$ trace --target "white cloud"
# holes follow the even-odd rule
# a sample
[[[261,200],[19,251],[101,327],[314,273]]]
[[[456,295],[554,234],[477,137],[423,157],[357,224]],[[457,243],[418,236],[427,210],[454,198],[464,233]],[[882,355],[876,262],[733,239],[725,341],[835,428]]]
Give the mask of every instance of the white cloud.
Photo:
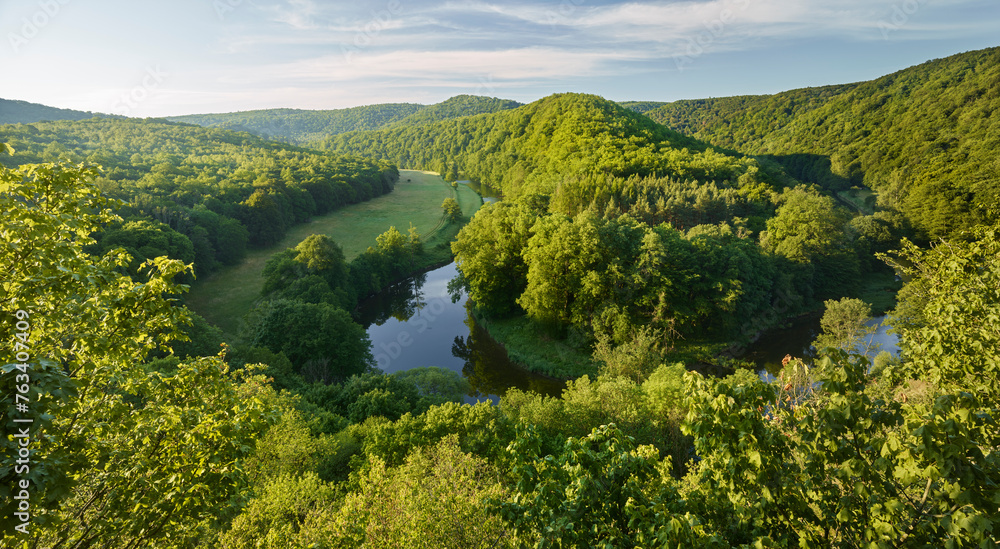
[[[555,79],[577,76],[607,74],[611,63],[633,59],[630,55],[611,52],[580,52],[538,47],[529,47],[489,51],[467,50],[443,51],[421,50],[400,50],[389,52],[368,52],[359,50],[355,55],[329,55],[287,63],[255,67],[251,69],[234,71],[226,80],[234,84],[250,84],[276,81],[339,83],[372,78],[389,78],[410,79],[421,84],[435,80],[444,83],[476,80],[477,76],[489,75],[496,80]]]

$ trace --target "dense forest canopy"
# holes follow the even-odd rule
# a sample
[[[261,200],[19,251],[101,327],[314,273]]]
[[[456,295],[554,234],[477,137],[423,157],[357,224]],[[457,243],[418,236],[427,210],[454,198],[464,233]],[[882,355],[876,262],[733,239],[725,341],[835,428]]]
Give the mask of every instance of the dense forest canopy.
[[[195,263],[197,275],[206,275],[220,266],[240,262],[248,246],[265,246],[279,241],[288,227],[346,204],[360,202],[391,191],[399,174],[393,166],[364,159],[328,154],[265,140],[253,135],[156,120],[96,118],[73,122],[0,125],[0,137],[16,151],[0,159],[6,166],[63,160],[84,161],[104,168],[95,183],[104,195],[124,202],[124,225],[104,227],[96,247],[103,250],[121,246],[131,251],[138,261],[162,255]]]
[[[1000,144],[1000,123],[996,113],[1000,105],[1000,48],[991,48],[931,61],[869,82],[790,91],[770,96],[740,97],[674,102],[645,113],[656,121],[721,147],[755,155],[768,155],[782,163],[793,176],[830,186],[864,185],[877,192],[880,205],[901,211],[925,239],[955,235],[978,224],[996,221],[1000,170],[995,152]]]
[[[321,143],[322,148],[349,154],[361,154],[392,162],[402,167],[423,168],[444,172],[454,165],[467,176],[498,189],[508,198],[529,194],[557,196],[561,185],[572,194],[585,179],[595,186],[613,178],[660,176],[683,180],[730,182],[735,185],[743,174],[766,174],[753,159],[713,152],[706,144],[663,127],[641,115],[596,96],[580,94],[557,94],[518,108],[495,113],[453,119],[425,125],[385,129],[374,132],[355,132],[334,136]]]

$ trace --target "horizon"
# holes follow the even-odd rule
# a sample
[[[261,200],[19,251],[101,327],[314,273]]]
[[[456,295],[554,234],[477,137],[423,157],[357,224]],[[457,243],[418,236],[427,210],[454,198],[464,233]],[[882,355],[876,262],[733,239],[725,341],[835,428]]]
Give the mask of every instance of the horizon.
[[[0,97],[67,109],[137,117],[163,117],[276,109],[333,110],[388,103],[436,104],[460,94],[495,97],[529,103],[559,92],[588,93],[614,101],[671,101],[742,95],[766,95],[789,90],[868,81],[935,59],[996,46],[995,30],[1000,22],[1000,7],[990,0],[951,0],[940,4],[921,0],[894,0],[873,4],[866,0],[816,1],[807,6],[788,0],[711,0],[626,2],[578,0],[512,5],[473,1],[390,0],[360,7],[310,0],[184,0],[168,5],[136,6],[123,0],[110,0],[97,7],[68,0],[40,0],[34,3],[0,5],[0,27],[7,41],[0,53],[9,74],[29,76],[0,81]]]

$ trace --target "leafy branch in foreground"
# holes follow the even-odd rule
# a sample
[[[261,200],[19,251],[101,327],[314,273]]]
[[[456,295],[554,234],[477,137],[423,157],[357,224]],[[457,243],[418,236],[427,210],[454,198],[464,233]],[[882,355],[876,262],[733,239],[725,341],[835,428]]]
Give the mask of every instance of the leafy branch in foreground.
[[[172,280],[191,267],[160,257],[144,264],[140,283],[124,274],[131,257],[117,249],[95,258],[83,252],[96,228],[120,220],[90,182],[97,170],[82,166],[46,164],[23,166],[15,170],[0,168],[0,207],[6,213],[0,226],[0,259],[8,270],[0,295],[2,341],[15,342],[13,315],[19,310],[30,311],[32,354],[28,365],[32,424],[29,473],[13,469],[15,419],[26,415],[9,400],[0,410],[4,459],[0,466],[0,491],[5,505],[1,522],[5,543],[27,542],[29,547],[185,547],[201,536],[245,481],[237,462],[252,449],[252,441],[272,418],[262,397],[267,391],[259,383],[243,384],[231,379],[221,358],[205,358],[182,363],[169,372],[156,371],[143,363],[150,351],[178,336],[180,324],[189,322],[188,313],[170,298],[184,289]],[[31,518],[27,536],[13,530],[11,487],[23,480],[29,483]],[[6,363],[0,382],[2,395],[14,395],[14,364]]]

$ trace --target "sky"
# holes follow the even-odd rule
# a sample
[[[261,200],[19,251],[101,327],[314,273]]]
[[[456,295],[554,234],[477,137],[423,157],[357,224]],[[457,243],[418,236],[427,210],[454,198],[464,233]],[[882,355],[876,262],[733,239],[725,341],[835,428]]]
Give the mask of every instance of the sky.
[[[868,80],[932,59],[1000,45],[1000,3],[996,0],[703,0],[614,2],[603,0],[564,0],[543,2],[467,0],[380,0],[373,2],[306,0],[0,0],[0,98],[23,100],[63,108],[146,117],[273,108],[334,109],[380,103],[436,103],[459,94],[483,95],[530,102],[559,91],[593,93],[614,101],[641,100],[656,101],[773,93],[791,89]]]

